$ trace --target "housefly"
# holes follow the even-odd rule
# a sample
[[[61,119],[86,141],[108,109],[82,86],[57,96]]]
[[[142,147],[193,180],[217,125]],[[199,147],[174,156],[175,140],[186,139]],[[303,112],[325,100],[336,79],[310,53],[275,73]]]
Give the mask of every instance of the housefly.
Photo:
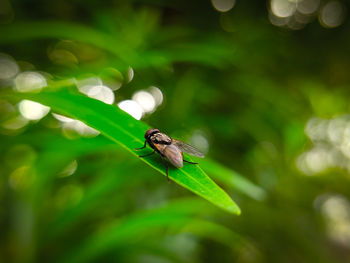
[[[183,159],[183,152],[187,153],[191,155],[203,158],[204,154],[192,146],[178,140],[173,139],[167,135],[161,132],[157,129],[150,129],[146,131],[145,136],[145,141],[144,146],[140,148],[135,148],[135,150],[145,149],[147,142],[153,150],[151,153],[144,155],[138,157],[144,157],[149,156],[157,152],[160,156],[163,163],[166,167],[166,174],[169,181],[168,174],[168,166],[167,162],[165,162],[163,158],[166,158],[173,165],[178,168],[183,168],[183,162],[192,164],[196,164],[198,163],[191,162]]]

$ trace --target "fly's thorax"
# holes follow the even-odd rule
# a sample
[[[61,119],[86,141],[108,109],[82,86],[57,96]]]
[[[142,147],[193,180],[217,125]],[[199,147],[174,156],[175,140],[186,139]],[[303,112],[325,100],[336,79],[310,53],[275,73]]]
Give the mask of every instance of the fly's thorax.
[[[163,145],[161,153],[169,160],[170,164],[171,162],[175,167],[179,168],[182,168],[183,166],[183,158],[182,151],[176,146],[172,144],[168,145]]]
[[[157,144],[161,144],[170,145],[172,143],[172,139],[167,135],[163,133],[159,132],[153,134],[148,138],[153,142],[151,143]]]

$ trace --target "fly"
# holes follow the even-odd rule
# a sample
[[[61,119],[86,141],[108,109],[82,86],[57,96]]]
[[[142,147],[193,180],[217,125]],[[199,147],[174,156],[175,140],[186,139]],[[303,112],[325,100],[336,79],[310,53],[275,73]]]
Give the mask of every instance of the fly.
[[[161,132],[157,129],[150,129],[146,131],[145,136],[145,141],[144,146],[140,148],[135,148],[135,150],[145,149],[147,142],[153,150],[151,153],[144,155],[138,157],[144,157],[149,156],[157,152],[160,156],[163,163],[166,167],[166,174],[169,181],[168,172],[168,164],[164,160],[165,157],[171,164],[178,168],[183,168],[183,162],[194,164],[199,164],[197,163],[188,161],[183,158],[183,152],[187,153],[193,156],[196,156],[202,158],[204,157],[204,154],[192,146],[178,140],[173,139],[167,135]]]

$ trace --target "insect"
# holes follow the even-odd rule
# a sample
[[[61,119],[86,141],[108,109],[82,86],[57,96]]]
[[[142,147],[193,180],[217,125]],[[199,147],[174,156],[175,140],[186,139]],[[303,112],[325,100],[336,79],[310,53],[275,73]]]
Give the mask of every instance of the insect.
[[[178,140],[173,139],[167,135],[159,131],[159,129],[150,129],[146,131],[145,136],[145,141],[144,146],[140,148],[135,148],[135,150],[145,149],[147,142],[153,150],[151,153],[144,155],[138,157],[144,157],[149,156],[157,152],[160,156],[163,163],[166,167],[166,172],[167,178],[169,181],[168,172],[168,164],[164,160],[165,157],[169,162],[178,168],[183,168],[183,162],[194,164],[199,164],[192,162],[183,159],[183,152],[187,153],[191,155],[203,158],[205,155],[195,148],[185,143]]]

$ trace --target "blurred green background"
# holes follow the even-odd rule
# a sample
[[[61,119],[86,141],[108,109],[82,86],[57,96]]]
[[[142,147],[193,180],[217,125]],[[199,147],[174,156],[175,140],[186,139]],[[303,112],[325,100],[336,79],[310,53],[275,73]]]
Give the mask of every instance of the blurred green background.
[[[350,59],[350,29],[348,15],[350,7],[346,0],[274,0],[138,1],[60,1],[0,0],[0,134],[0,204],[0,262],[300,262],[350,262],[350,193],[349,189],[350,127],[349,103]],[[235,182],[216,179],[214,169],[206,171],[240,206],[243,214],[236,216],[225,212],[174,183],[169,184],[159,173],[82,122],[59,115],[47,108],[27,100],[17,103],[6,98],[6,93],[38,90],[56,81],[70,81],[84,94],[120,108],[146,123],[195,146],[206,154],[206,158],[223,166],[215,172],[240,174],[258,186],[248,193],[251,185],[241,183],[239,192]]]

